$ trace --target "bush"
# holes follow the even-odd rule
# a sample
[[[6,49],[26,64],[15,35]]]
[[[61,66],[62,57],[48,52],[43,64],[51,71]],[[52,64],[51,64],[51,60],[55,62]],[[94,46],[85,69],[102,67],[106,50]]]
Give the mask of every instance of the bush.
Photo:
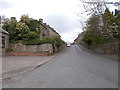
[[[14,50],[10,48],[8,48],[4,51],[7,52],[12,52]]]
[[[37,39],[25,41],[23,41],[23,44],[30,45],[38,45],[42,44],[49,43],[53,44],[54,42],[55,41],[51,38],[45,38],[43,39]]]
[[[37,39],[27,40],[23,41],[22,43],[26,45],[39,45],[48,43],[53,44],[59,48],[61,46],[65,43],[63,40],[62,41],[60,37],[52,37],[50,38],[39,39],[35,38]]]
[[[108,42],[106,40],[103,36],[99,35],[95,35],[90,31],[86,31],[86,32],[83,39],[84,42],[89,45],[93,45],[102,44]]]
[[[38,33],[34,31],[32,31],[28,32],[24,37],[23,40],[26,41],[30,41],[28,40],[32,41],[30,40],[35,40],[39,38],[39,34]]]

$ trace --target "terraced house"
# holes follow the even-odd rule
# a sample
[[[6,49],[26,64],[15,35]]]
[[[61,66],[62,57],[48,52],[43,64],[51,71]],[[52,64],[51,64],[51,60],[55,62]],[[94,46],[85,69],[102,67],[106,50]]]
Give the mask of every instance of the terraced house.
[[[50,42],[46,40],[52,40],[53,40],[54,39],[53,38],[51,39],[51,37],[54,37],[55,38],[54,40],[56,40],[59,42],[61,42],[63,43],[60,36],[51,26],[46,24],[46,23],[43,22],[43,19],[36,20],[32,18],[28,18],[27,16],[24,16],[23,15],[23,22],[21,18],[21,21],[17,22],[16,18],[14,17],[12,17],[5,22],[10,22],[8,23],[9,25],[7,26],[14,25],[12,26],[11,26],[10,30],[8,30],[7,29],[10,29],[8,28],[3,27],[7,30],[5,31],[5,30],[1,29],[3,28],[0,29],[1,37],[1,53],[3,50],[3,54],[2,52],[1,55],[5,55],[5,51],[9,49],[13,50],[9,52],[8,51],[6,55],[7,55],[11,52],[15,52],[18,53],[16,52],[24,53],[22,52],[29,53],[40,53],[38,52],[42,53],[46,52],[52,54],[55,52],[57,52],[62,46],[58,45],[60,44],[54,44],[53,46],[52,41]],[[19,28],[23,27],[21,23],[26,23],[24,19],[26,19],[26,17],[30,20],[30,23],[28,25],[26,24],[26,27],[28,27],[28,32],[26,33],[24,33],[26,36],[26,38],[29,37],[29,39],[31,39],[31,40],[31,42],[26,42],[29,40],[26,41],[25,40],[25,39],[23,40],[22,36],[19,35],[23,35],[22,31]],[[37,39],[38,43],[36,45],[36,41],[33,39],[36,39],[36,37],[32,38],[32,39],[31,38],[32,36],[32,35],[27,36],[27,34],[28,33],[33,32],[34,32],[34,30],[38,31],[37,33]],[[14,34],[9,32],[14,32],[13,31],[17,26],[17,29],[15,29],[17,33],[16,32],[16,36]],[[11,42],[10,43],[9,45],[9,37],[10,37],[10,41],[15,41],[13,42],[15,43]],[[23,41],[26,43],[21,43],[21,41]],[[11,24],[13,23],[17,25],[15,25]],[[24,26],[25,26],[25,24],[23,24]],[[25,30],[27,28],[23,29]],[[59,38],[59,39],[58,41],[57,39]],[[9,33],[10,33],[11,34],[9,35]],[[9,31],[7,32],[5,32],[7,31]],[[13,36],[14,36],[15,36],[14,38]],[[17,40],[17,44],[16,42]],[[18,37],[16,38],[15,37],[16,37]]]
[[[40,25],[40,32],[41,30],[40,34],[40,38],[44,38],[56,36],[61,36],[54,30],[55,29],[51,27],[45,23],[43,23],[43,19],[39,19]]]

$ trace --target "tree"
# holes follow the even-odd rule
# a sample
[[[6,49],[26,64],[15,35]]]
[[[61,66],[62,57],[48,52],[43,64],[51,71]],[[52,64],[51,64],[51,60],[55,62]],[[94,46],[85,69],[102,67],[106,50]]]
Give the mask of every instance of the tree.
[[[99,29],[100,25],[99,19],[100,19],[98,15],[93,14],[88,20],[87,22],[86,20],[86,30],[91,31],[96,35],[100,34],[100,29],[99,31],[100,27]]]
[[[60,38],[62,37],[56,36],[51,38],[54,40],[54,43],[58,48],[64,44],[66,43]]]
[[[39,34],[38,33],[34,31],[29,31],[31,32],[28,32],[25,36],[23,40],[26,41],[31,41],[39,39]]]
[[[115,38],[113,37],[115,30],[114,28],[115,24],[115,20],[116,22],[115,17],[111,12],[110,12],[108,8],[107,8],[104,13],[103,16],[103,24],[104,22],[103,26],[104,24],[103,29],[103,33],[106,38],[110,41],[115,40]]]
[[[10,18],[9,20],[8,18],[4,20],[2,28],[7,31],[10,32],[8,31],[12,31],[8,28],[10,28]]]
[[[28,26],[31,31],[34,31],[40,33],[40,26],[39,21],[35,20],[30,20],[30,24],[29,22]]]
[[[7,18],[7,19],[4,20],[2,28],[8,32],[10,37],[10,41],[12,41],[14,39],[15,41],[15,36],[17,35],[16,32],[15,28],[17,23],[17,21],[15,20],[13,21]]]
[[[28,32],[31,30],[29,28],[25,23],[19,22],[17,23],[15,28],[18,39],[19,40],[23,40]]]
[[[27,26],[30,22],[30,20],[28,15],[26,14],[25,16],[25,14],[21,16],[20,21],[21,22],[25,23]]]
[[[88,20],[86,23],[86,28],[85,26],[86,31],[84,32],[84,36],[83,40],[90,48],[90,45],[95,45],[103,43],[105,40],[101,34],[100,27],[100,23],[101,23],[99,19],[100,19],[98,15],[93,14]]]

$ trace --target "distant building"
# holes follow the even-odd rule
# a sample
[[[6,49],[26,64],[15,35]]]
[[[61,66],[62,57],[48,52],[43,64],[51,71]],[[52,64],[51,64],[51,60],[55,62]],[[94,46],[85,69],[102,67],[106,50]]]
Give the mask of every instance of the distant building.
[[[5,55],[5,51],[9,46],[9,35],[8,37],[9,33],[8,32],[4,30],[0,27],[0,56]]]
[[[83,40],[84,36],[84,32],[83,32],[81,33],[80,33],[76,39],[75,38],[74,43],[79,44],[83,44],[84,43]]]

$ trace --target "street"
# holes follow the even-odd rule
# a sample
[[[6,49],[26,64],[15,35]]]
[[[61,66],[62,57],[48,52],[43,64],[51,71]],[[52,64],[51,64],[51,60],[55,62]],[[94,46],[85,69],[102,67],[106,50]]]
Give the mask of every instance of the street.
[[[76,45],[71,45],[73,46],[69,47],[66,48],[47,63],[31,71],[14,77],[12,77],[3,81],[3,88],[117,88],[118,86],[118,65],[117,61],[104,57],[101,56],[103,55],[99,55],[88,51],[80,46],[80,47]]]

